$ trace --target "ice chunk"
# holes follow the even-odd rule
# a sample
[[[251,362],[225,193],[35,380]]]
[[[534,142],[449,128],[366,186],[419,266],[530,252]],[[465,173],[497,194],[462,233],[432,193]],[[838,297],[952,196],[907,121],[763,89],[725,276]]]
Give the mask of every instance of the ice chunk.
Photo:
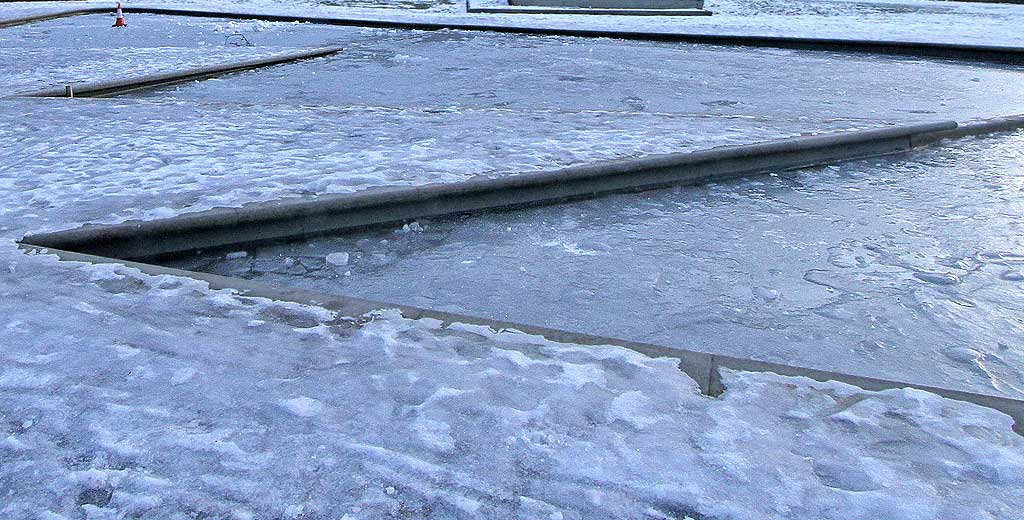
[[[300,396],[292,399],[282,400],[281,404],[286,410],[295,415],[301,417],[312,417],[320,414],[323,410],[323,404],[318,400],[304,396]]]
[[[922,281],[938,285],[954,285],[961,282],[960,278],[955,274],[951,273],[930,272],[924,271],[922,272],[915,272],[913,276]]]
[[[349,260],[349,253],[345,252],[335,252],[327,255],[325,260],[330,264],[336,266],[344,266],[348,264]]]
[[[1017,271],[1010,270],[1005,272],[1001,274],[1001,279],[1008,281],[1024,281],[1024,273]]]

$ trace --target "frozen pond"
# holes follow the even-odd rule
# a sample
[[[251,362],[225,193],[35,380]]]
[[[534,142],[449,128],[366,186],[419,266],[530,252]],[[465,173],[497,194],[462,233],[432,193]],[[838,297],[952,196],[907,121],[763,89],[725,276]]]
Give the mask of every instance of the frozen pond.
[[[810,130],[817,122],[838,120],[896,122],[1007,115],[1020,111],[1021,69],[963,63],[801,51],[736,48],[664,43],[455,32],[393,32],[355,42],[337,39],[330,42],[347,47],[343,53],[323,60],[283,66],[135,94],[141,96],[202,101],[403,107],[449,106],[483,108],[575,110],[581,109],[744,116],[778,120],[804,121]]]
[[[215,255],[175,264],[180,267],[329,292],[706,351],[882,377],[1021,395],[1024,388],[1024,241],[1023,134],[916,152],[911,156],[864,161],[720,185],[615,196],[590,201],[461,219],[418,222],[405,228],[268,246],[249,251],[246,257]]]

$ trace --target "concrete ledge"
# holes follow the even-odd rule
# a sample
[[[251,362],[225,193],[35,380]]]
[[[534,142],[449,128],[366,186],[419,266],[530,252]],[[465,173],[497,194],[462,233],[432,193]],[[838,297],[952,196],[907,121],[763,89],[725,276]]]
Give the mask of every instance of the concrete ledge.
[[[1014,421],[1013,431],[1024,436],[1024,400],[983,393],[962,391],[939,387],[794,366],[756,360],[719,355],[666,346],[592,335],[473,316],[302,290],[276,287],[246,280],[66,251],[23,245],[22,249],[32,253],[57,255],[61,260],[91,263],[119,263],[153,276],[166,275],[188,277],[206,282],[213,289],[233,289],[241,295],[320,306],[354,319],[374,310],[397,309],[405,318],[414,319],[430,318],[441,321],[445,326],[456,323],[485,326],[497,332],[518,332],[543,337],[552,341],[580,345],[607,345],[623,347],[653,357],[671,357],[680,359],[680,370],[696,381],[702,393],[715,397],[727,390],[723,383],[720,370],[725,369],[752,372],[766,372],[795,377],[804,377],[819,381],[839,381],[871,391],[904,388],[912,388],[930,392],[947,398],[971,403],[994,409],[1009,415]]]
[[[479,31],[535,35],[582,37],[599,37],[629,40],[676,42],[715,45],[777,48],[804,50],[863,53],[977,61],[993,63],[1024,64],[1024,48],[1014,47],[899,41],[885,41],[763,36],[697,34],[575,29],[498,25],[482,23],[452,23],[396,21],[376,19],[317,16],[277,15],[273,14],[131,6],[124,9],[125,13],[143,13],[185,16],[309,23],[345,26],[424,30],[450,30]]]
[[[370,189],[362,192],[246,205],[239,208],[219,208],[156,221],[134,221],[112,226],[87,226],[73,230],[27,236],[22,242],[34,245],[126,259],[136,259],[178,255],[199,250],[241,244],[307,236],[437,216],[554,203],[620,192],[640,191],[674,185],[692,185],[760,173],[799,168],[912,150],[915,138],[956,129],[956,122],[943,122],[783,139],[749,145],[724,147],[701,151],[604,162],[552,171],[413,187]]]
[[[72,84],[75,97],[99,97],[120,95],[128,92],[214,77],[219,75],[330,55],[342,51],[341,47],[328,47],[258,59],[189,69],[167,73],[148,75],[102,82]],[[55,88],[17,94],[22,97],[67,97],[66,87]]]
[[[1024,115],[1012,115],[982,120],[972,121],[960,124],[956,128],[917,136],[913,140],[914,146],[924,146],[941,140],[961,138],[971,136],[984,135],[994,133],[1014,131],[1024,128]]]
[[[548,7],[467,7],[466,12],[471,13],[498,14],[546,14],[569,15],[605,15],[628,16],[712,16],[713,12],[702,9],[628,9],[618,8],[570,8]]]
[[[100,7],[96,8],[83,8],[31,15],[27,16],[0,20],[0,28],[4,28],[44,21],[74,16],[90,14],[101,14],[113,12],[112,8]]]

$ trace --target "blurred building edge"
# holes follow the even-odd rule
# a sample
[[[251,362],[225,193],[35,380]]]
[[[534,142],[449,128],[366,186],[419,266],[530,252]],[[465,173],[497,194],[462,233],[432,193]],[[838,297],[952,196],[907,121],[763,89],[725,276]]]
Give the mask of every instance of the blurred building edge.
[[[508,0],[509,5],[531,7],[554,7],[600,9],[663,9],[667,10],[690,9],[703,9],[704,0]]]

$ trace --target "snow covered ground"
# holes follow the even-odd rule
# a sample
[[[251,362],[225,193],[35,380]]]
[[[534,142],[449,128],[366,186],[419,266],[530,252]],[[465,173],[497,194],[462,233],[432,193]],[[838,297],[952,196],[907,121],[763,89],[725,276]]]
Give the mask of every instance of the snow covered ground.
[[[455,221],[425,221],[400,229],[268,246],[250,250],[247,257],[225,259],[223,254],[178,261],[174,266],[284,285],[697,350],[946,387],[1024,397],[1024,227],[1019,217],[1024,208],[1024,135],[968,141],[962,145],[918,152],[909,157],[865,161],[722,185],[628,195]]]
[[[1024,507],[1024,439],[1010,431],[1009,418],[991,410],[914,391],[864,392],[850,387],[761,374],[729,374],[730,390],[718,399],[703,398],[672,360],[646,358],[625,350],[556,344],[520,335],[404,319],[388,312],[352,321],[320,309],[217,293],[190,279],[145,276],[122,267],[83,265],[20,252],[14,242],[29,233],[132,218],[166,216],[218,205],[357,189],[372,185],[424,183],[530,170],[618,156],[700,148],[806,132],[806,121],[728,115],[580,109],[330,106],[120,98],[104,100],[0,99],[0,462],[0,517],[13,519],[96,518],[487,518],[902,519],[1017,518]],[[76,32],[44,34],[52,24],[0,30],[0,81],[8,92],[90,74],[106,79],[118,57],[133,72],[145,73],[239,52],[214,25],[195,19],[167,34],[151,32],[130,17],[130,46]],[[316,39],[314,33],[270,24],[260,34],[283,48]],[[2,4],[1,15],[54,6]],[[91,45],[90,67],[81,67],[71,52]],[[67,46],[67,52],[32,49],[31,41]],[[847,120],[814,129],[837,129],[864,124]],[[983,82],[1001,75],[977,68]]]

